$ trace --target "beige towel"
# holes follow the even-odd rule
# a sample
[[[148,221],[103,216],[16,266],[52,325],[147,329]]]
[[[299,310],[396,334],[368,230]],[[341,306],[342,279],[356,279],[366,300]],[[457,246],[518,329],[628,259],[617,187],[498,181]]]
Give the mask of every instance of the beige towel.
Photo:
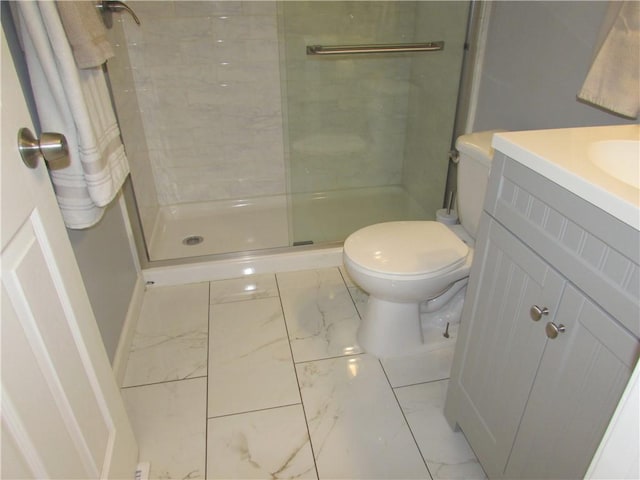
[[[80,69],[98,67],[115,55],[106,35],[106,31],[103,23],[94,1],[84,1],[56,1],[57,7],[66,35],[71,46],[76,63]]]
[[[630,118],[636,118],[640,112],[640,3],[636,0],[612,4],[612,8],[620,9],[592,64],[578,97],[588,102]]]

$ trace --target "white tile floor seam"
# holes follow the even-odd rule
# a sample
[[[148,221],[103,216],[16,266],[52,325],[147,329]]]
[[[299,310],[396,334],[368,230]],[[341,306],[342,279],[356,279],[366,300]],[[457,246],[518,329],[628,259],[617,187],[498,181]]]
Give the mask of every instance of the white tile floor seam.
[[[379,360],[361,351],[354,335],[366,296],[352,283],[344,271],[328,269],[250,276],[245,278],[150,290],[144,295],[149,313],[141,315],[139,332],[144,340],[155,336],[152,325],[175,336],[141,362],[138,338],[129,367],[131,371],[122,393],[141,447],[141,460],[151,461],[151,478],[189,478],[234,479],[239,478],[406,479],[485,478],[462,433],[451,431],[442,413],[454,342],[444,343],[421,357]],[[200,362],[204,362],[204,371],[200,366],[196,376],[181,376]],[[204,345],[195,332],[202,332],[202,323],[206,326]],[[190,342],[180,342],[183,335],[189,336]],[[151,371],[153,384],[145,384]]]
[[[204,442],[205,446],[204,455],[204,479],[209,478],[208,467],[207,454],[209,446],[209,434],[210,428],[208,407],[210,399],[210,392],[209,387],[210,385],[209,370],[211,339],[211,307],[213,294],[211,285],[215,282],[209,282],[207,306],[207,339],[206,352],[207,372],[205,392],[205,404],[206,406],[204,414],[205,418],[205,425],[204,429],[205,431]]]
[[[414,442],[418,448],[420,455],[425,466],[428,472],[430,478],[433,480],[433,475],[432,475],[428,464],[426,460],[414,433],[410,423],[407,418],[406,413],[403,409],[397,394],[396,389],[393,388],[392,383],[387,372],[385,370],[382,361],[378,359],[379,362],[386,379],[389,387],[393,393],[395,399],[397,404],[401,411],[405,422],[408,426],[409,430]]]
[[[300,403],[305,420],[305,425],[307,437],[309,440],[311,436],[309,429],[308,422],[306,421],[307,415],[305,407],[302,401],[301,392],[300,397],[301,401]],[[309,444],[312,456],[314,466],[315,474],[315,478],[318,479],[319,477],[316,459],[316,455],[313,446],[310,441]],[[284,316],[284,307],[282,304],[282,302],[280,290],[280,286],[277,280],[277,276],[274,275],[275,280],[276,284],[276,290],[283,314]],[[288,327],[285,319],[285,327],[289,341],[289,346],[292,360],[293,358],[293,348],[290,341],[291,336],[290,335]],[[300,383],[298,373],[295,367],[294,371],[296,378],[296,384],[300,393]]]

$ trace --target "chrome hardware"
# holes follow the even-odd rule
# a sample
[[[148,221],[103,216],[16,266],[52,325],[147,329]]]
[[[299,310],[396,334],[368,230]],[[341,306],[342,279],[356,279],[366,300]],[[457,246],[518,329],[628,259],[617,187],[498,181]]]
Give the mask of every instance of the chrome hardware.
[[[133,18],[136,24],[140,25],[141,23],[134,11],[124,2],[115,0],[100,0],[102,1],[97,1],[95,5],[101,14],[106,27],[111,28],[113,24],[112,13],[124,11],[128,12]]]
[[[448,152],[448,154],[449,160],[455,164],[458,164],[459,162],[459,152],[455,149],[453,149]]]
[[[326,46],[316,45],[307,46],[306,51],[307,55],[326,55],[349,54],[363,54],[386,53],[401,53],[424,52],[439,51],[444,49],[444,41],[419,43],[395,44],[383,44]]]
[[[549,311],[547,307],[540,308],[539,306],[535,305],[533,305],[530,309],[530,316],[532,320],[537,322],[538,321],[544,316],[548,315]]]
[[[548,322],[546,325],[545,330],[546,334],[549,339],[555,339],[558,335],[559,333],[563,333],[566,331],[566,327],[562,324],[558,325],[552,322]]]
[[[36,168],[39,160],[42,159],[48,163],[48,167],[53,170],[63,168],[69,165],[69,152],[66,138],[63,134],[47,132],[43,132],[38,140],[28,128],[21,128],[18,133],[18,149],[25,165],[30,168]]]
[[[449,192],[448,199],[446,207],[446,211],[447,215],[451,214],[451,211],[453,207],[455,200],[455,194],[456,194],[455,190],[450,190]]]

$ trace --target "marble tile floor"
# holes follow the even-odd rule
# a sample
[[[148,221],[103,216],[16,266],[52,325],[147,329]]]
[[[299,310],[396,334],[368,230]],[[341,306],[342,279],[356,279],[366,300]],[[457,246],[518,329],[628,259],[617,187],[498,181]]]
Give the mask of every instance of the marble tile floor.
[[[361,351],[355,336],[366,295],[355,286],[340,268],[250,276],[244,278],[169,287],[152,287],[146,292],[129,359],[122,392],[140,447],[140,460],[151,462],[151,478],[263,479],[288,478],[351,479],[470,479],[486,477],[461,432],[451,431],[442,414],[454,343],[445,343],[422,356],[379,360]]]

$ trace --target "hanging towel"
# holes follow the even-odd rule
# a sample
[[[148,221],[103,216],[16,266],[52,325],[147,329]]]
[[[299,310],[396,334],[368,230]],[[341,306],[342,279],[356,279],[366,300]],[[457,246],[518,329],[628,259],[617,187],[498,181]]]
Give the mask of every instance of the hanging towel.
[[[78,68],[89,68],[101,66],[110,58],[114,56],[112,47],[106,36],[106,30],[95,5],[95,1],[56,1],[57,8]]]
[[[611,5],[619,9],[618,13],[591,66],[578,97],[583,100],[627,117],[636,118],[640,112],[640,2],[632,0]]]
[[[23,44],[42,131],[56,131],[66,135],[70,154],[70,165],[64,169],[49,171],[65,224],[70,228],[86,228],[98,223],[104,212],[104,207],[114,199],[129,172],[129,167],[121,141],[115,115],[112,108],[104,75],[100,67],[79,70],[76,65],[54,2],[15,2],[19,19],[19,34]]]

